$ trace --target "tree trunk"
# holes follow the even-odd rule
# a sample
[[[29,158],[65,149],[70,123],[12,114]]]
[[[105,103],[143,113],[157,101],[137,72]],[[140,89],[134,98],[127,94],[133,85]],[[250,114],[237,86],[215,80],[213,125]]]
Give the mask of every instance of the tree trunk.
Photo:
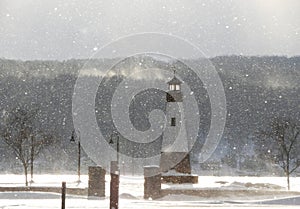
[[[34,139],[32,135],[31,140],[31,158],[30,163],[31,161],[30,168],[31,180],[30,181],[32,184],[33,180],[33,168],[34,154]]]
[[[28,171],[27,169],[27,165],[23,165],[24,167],[25,181],[25,186],[28,186],[28,179],[27,175]]]
[[[290,177],[289,179],[290,175],[290,156],[288,152],[287,154],[286,169],[287,182],[288,190],[289,192],[290,188]]]
[[[31,182],[33,182],[33,162],[31,162],[31,170],[30,168],[31,174]]]
[[[290,175],[288,171],[287,173],[287,182],[288,190],[290,190]]]

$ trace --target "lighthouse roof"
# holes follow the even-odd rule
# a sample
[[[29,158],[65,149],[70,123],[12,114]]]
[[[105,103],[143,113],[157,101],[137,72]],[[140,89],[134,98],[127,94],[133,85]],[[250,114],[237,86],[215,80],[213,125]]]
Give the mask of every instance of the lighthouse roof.
[[[172,80],[171,78],[171,80],[167,83],[170,85],[175,84],[175,85],[182,84],[182,80],[181,82],[175,75]]]

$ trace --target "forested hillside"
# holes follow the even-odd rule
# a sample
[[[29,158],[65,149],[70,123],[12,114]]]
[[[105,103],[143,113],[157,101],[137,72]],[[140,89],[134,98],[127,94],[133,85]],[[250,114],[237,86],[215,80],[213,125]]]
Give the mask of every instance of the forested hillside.
[[[300,121],[300,57],[260,57],[224,56],[210,59],[219,74],[225,90],[227,106],[227,116],[225,130],[220,144],[210,161],[233,168],[243,169],[251,171],[264,169],[263,165],[259,166],[260,161],[256,157],[259,153],[255,152],[254,141],[258,139],[256,133],[268,126],[275,116],[289,118],[295,121]],[[0,59],[0,125],[4,124],[4,120],[7,113],[18,105],[27,109],[35,109],[39,110],[36,125],[43,129],[54,132],[58,142],[43,150],[36,162],[37,172],[46,172],[70,170],[76,170],[76,147],[69,142],[73,130],[72,113],[72,98],[74,86],[79,72],[88,60],[47,61],[25,61]],[[146,117],[150,111],[157,108],[164,109],[164,95],[161,91],[156,94],[152,92],[151,96],[141,94],[136,101],[134,114],[135,121],[133,122],[137,129],[142,130],[149,128],[149,122]],[[192,162],[197,165],[199,153],[209,125],[210,112],[209,99],[206,92],[201,88],[201,82],[192,83],[194,89],[199,86],[198,100],[200,109],[201,127],[198,140],[193,149]],[[96,104],[95,109],[102,112],[98,117],[98,124],[109,134],[110,128],[105,118],[107,113],[105,107],[110,105],[110,101],[113,89],[108,87],[104,89],[99,89],[97,97],[100,102]],[[0,146],[1,160],[0,158],[1,167],[0,172],[17,172],[22,169],[6,144],[1,141]],[[89,60],[89,67],[104,71],[114,60],[107,59],[105,60]],[[163,60],[148,57],[142,61],[142,67],[146,68],[166,66]],[[123,149],[129,148],[127,154],[134,155],[143,149],[128,143]],[[131,62],[141,62],[141,60],[135,59],[128,59],[124,61],[129,67]],[[85,154],[83,161],[85,165],[92,163]],[[92,76],[101,76],[101,74],[87,73],[86,76],[93,80]],[[154,153],[158,150],[157,143],[151,147]],[[182,66],[178,72],[180,75],[185,70]],[[186,62],[197,62],[197,60],[187,60]],[[111,77],[110,82],[117,78]],[[180,63],[175,63],[175,66],[180,66]],[[185,79],[192,79],[187,76]]]

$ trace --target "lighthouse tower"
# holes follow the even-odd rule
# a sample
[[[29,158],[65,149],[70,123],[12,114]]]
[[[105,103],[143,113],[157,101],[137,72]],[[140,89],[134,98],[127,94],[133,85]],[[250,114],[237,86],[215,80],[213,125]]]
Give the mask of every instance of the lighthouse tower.
[[[164,132],[162,142],[161,156],[160,165],[161,171],[165,173],[170,172],[176,173],[191,174],[191,170],[189,154],[188,144],[183,105],[183,95],[181,90],[181,86],[182,82],[176,76],[174,70],[174,77],[167,83],[169,88],[166,94],[166,119],[167,123]]]

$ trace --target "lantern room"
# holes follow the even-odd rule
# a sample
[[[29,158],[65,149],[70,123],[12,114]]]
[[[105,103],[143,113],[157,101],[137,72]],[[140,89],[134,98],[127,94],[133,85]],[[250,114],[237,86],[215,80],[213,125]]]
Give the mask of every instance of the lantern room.
[[[169,91],[180,91],[181,89],[181,85],[182,83],[175,75],[174,78],[168,82],[169,87]]]

